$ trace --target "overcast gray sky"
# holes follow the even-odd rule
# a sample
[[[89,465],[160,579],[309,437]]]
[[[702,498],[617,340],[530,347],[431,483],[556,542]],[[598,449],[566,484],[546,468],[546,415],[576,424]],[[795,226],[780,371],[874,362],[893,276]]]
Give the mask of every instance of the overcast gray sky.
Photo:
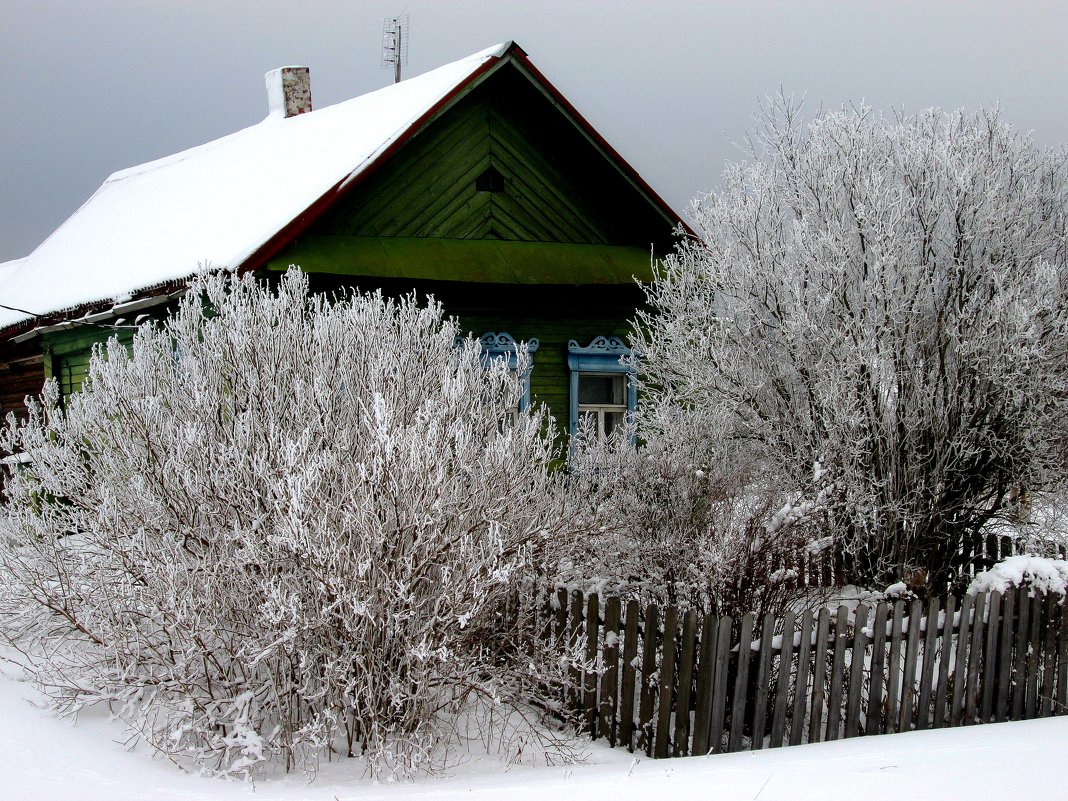
[[[382,19],[407,8],[411,21],[409,76],[507,39],[519,41],[535,63],[667,201],[684,214],[693,195],[716,188],[725,161],[742,158],[734,143],[741,140],[760,99],[779,90],[807,94],[807,109],[865,99],[878,109],[977,108],[1000,102],[1004,117],[1048,145],[1068,142],[1068,4],[1065,0],[981,2],[938,0],[713,2],[409,0],[392,2],[345,0],[0,0],[0,261],[25,256],[84,202],[111,172],[203,143],[262,120],[267,110],[263,73],[279,65],[302,64],[311,67],[314,105],[322,107],[388,84],[392,75],[379,67]]]

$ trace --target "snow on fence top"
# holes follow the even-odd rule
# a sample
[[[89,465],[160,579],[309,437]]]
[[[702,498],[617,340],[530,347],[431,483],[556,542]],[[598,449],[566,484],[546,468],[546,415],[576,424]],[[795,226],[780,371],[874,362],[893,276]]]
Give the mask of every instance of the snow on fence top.
[[[426,114],[475,75],[489,61],[503,56],[512,45],[500,44],[427,73],[335,105],[287,119],[270,115],[258,124],[192,149],[112,174],[89,200],[26,258],[0,265],[0,303],[40,315],[107,300],[123,301],[139,290],[190,277],[202,268],[235,269],[324,195],[359,175]],[[33,315],[0,308],[0,329],[25,321]]]

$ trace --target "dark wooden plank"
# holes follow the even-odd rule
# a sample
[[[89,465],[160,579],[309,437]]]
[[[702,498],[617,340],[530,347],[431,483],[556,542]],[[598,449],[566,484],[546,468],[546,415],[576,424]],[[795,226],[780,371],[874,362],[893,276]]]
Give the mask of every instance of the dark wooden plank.
[[[1060,617],[1059,638],[1057,653],[1057,676],[1056,683],[1057,687],[1055,700],[1057,704],[1058,714],[1068,713],[1068,601],[1058,607]]]
[[[861,689],[863,684],[865,656],[867,649],[867,636],[865,632],[870,607],[864,604],[860,604],[855,611],[854,633],[850,659],[849,684],[846,706],[845,723],[845,737],[849,738],[858,736],[860,732]]]
[[[1028,590],[1021,588],[1018,594],[1017,601],[1018,612],[1015,639],[1014,669],[1012,681],[1012,694],[1011,719],[1018,720],[1023,717],[1026,685],[1026,676],[1028,644],[1028,639],[1030,631],[1031,601]]]
[[[1011,588],[1003,595],[1002,606],[1002,615],[1000,629],[1000,642],[997,660],[997,690],[995,698],[996,716],[997,722],[1002,722],[1008,719],[1011,706],[1011,682],[1013,637],[1016,599],[1020,593]]]
[[[646,609],[643,631],[642,683],[639,715],[638,750],[644,750],[650,758],[653,754],[653,718],[656,694],[656,685],[651,678],[656,674],[660,635],[659,630],[659,608],[653,604],[649,604]]]
[[[911,731],[912,723],[916,691],[916,669],[918,658],[922,612],[922,602],[915,598],[911,603],[909,614],[902,688],[901,715],[899,731]]]
[[[924,651],[916,716],[916,728],[920,730],[925,729],[930,725],[931,715],[931,702],[936,666],[938,627],[938,620],[940,605],[938,597],[929,599],[925,620]]]
[[[569,619],[571,653],[577,656],[581,653],[581,639],[584,620],[584,597],[580,590],[573,590],[571,595]],[[582,670],[574,665],[569,669],[570,683],[568,703],[572,710],[578,713],[582,712]]]
[[[1043,613],[1045,602],[1044,594],[1039,593],[1031,600],[1031,617],[1027,643],[1027,668],[1025,692],[1024,719],[1032,719],[1037,716],[1041,647],[1041,632]]]
[[[821,608],[818,615],[816,629],[816,642],[813,655],[813,680],[812,699],[810,709],[809,732],[809,742],[813,743],[823,741],[823,715],[825,694],[826,690],[825,686],[827,663],[827,651],[829,631],[829,612],[828,608]]]
[[[711,694],[714,675],[714,660],[717,619],[714,615],[704,615],[701,631],[701,647],[698,667],[693,732],[692,754],[705,755],[709,750],[709,728],[711,716]]]
[[[980,697],[980,669],[983,659],[983,647],[985,635],[988,597],[986,593],[979,593],[975,599],[972,627],[972,633],[968,657],[967,684],[965,688],[964,713],[962,721],[963,725],[971,725],[978,722],[977,709]]]
[[[596,666],[598,652],[600,629],[600,607],[599,596],[595,593],[590,593],[586,598],[585,631],[586,639],[583,705],[585,720],[585,728],[595,740],[598,734],[597,721],[597,697],[598,673]]]
[[[640,606],[636,600],[629,600],[625,612],[624,638],[622,664],[622,676],[620,692],[620,706],[618,730],[619,742],[633,753],[634,747],[634,711],[635,689],[637,671],[634,664],[637,656]]]
[[[991,722],[993,713],[997,672],[997,655],[998,637],[1000,629],[1001,593],[994,591],[988,596],[987,607],[988,607],[986,633],[983,658],[982,679],[982,700],[979,713],[980,722]]]
[[[890,641],[888,664],[887,699],[887,717],[885,731],[891,733],[899,730],[902,667],[901,658],[903,627],[903,616],[904,606],[903,601],[896,601],[893,606],[893,618]]]
[[[727,751],[734,752],[741,750],[744,730],[745,713],[747,705],[749,668],[752,655],[751,647],[754,624],[754,617],[752,613],[748,613],[741,618],[739,641],[737,652],[737,664],[731,714],[731,725]]]
[[[696,648],[697,626],[697,612],[690,610],[684,614],[679,661],[676,672],[678,677],[676,699],[673,756],[689,756],[690,718],[690,705]]]
[[[967,680],[967,659],[970,640],[971,617],[974,604],[974,596],[966,593],[961,600],[960,615],[960,620],[957,631],[957,638],[953,671],[953,690],[951,696],[949,715],[949,726],[955,727],[960,725],[963,713],[963,701]]]
[[[711,749],[713,753],[722,753],[724,748],[724,741],[723,734],[727,694],[728,665],[730,654],[730,638],[732,623],[730,616],[723,616],[720,620],[718,625],[716,643],[715,672],[712,693],[712,710],[709,735]]]
[[[1039,713],[1041,717],[1047,717],[1052,714],[1055,689],[1056,633],[1059,620],[1057,596],[1053,593],[1048,593],[1046,600],[1043,630],[1043,643],[1041,649],[1043,672],[1039,694],[1040,698],[1040,706]]]
[[[946,700],[949,684],[949,671],[952,663],[953,643],[953,624],[956,607],[956,597],[951,595],[946,598],[946,606],[944,612],[944,622],[941,627],[941,631],[938,666],[938,677],[935,689],[935,704],[932,724],[935,729],[943,726],[946,718]]]
[[[653,754],[654,758],[665,758],[670,754],[671,718],[673,710],[677,631],[678,625],[678,607],[670,606],[665,609],[661,653],[661,662],[658,712],[655,736],[655,745]]]
[[[870,667],[870,686],[867,707],[865,713],[865,733],[881,733],[883,729],[884,680],[887,636],[886,626],[890,607],[884,602],[880,602],[876,608],[873,629],[872,657]]]
[[[840,604],[834,629],[834,644],[830,683],[830,690],[828,698],[828,717],[826,737],[828,741],[839,739],[840,733],[839,729],[842,713],[842,701],[845,677],[845,656],[848,637],[848,624],[849,616],[848,607]]]
[[[752,730],[751,750],[759,750],[763,748],[764,733],[766,720],[767,706],[773,652],[772,648],[775,624],[774,616],[768,612],[763,620],[759,641],[760,645],[757,660],[757,673],[755,679],[755,693]]]
[[[801,744],[803,736],[807,703],[810,697],[809,678],[811,671],[812,651],[813,617],[812,610],[806,609],[802,615],[798,653],[798,666],[794,696],[794,701],[790,732],[789,745]]]
[[[616,744],[617,711],[619,668],[619,649],[618,642],[620,626],[620,611],[621,603],[619,597],[610,597],[605,603],[603,662],[603,671],[600,683],[600,696],[598,712],[600,736],[608,740],[613,748]]]
[[[782,746],[784,738],[786,713],[789,695],[790,680],[792,671],[795,615],[794,611],[788,610],[784,617],[775,700],[772,717],[772,724],[770,738],[770,747],[775,748]]]

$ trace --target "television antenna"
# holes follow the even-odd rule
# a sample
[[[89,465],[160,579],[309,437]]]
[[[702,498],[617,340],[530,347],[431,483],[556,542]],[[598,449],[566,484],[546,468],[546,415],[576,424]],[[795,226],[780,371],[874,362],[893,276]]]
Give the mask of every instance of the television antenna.
[[[383,19],[382,48],[381,68],[392,68],[394,72],[394,83],[400,83],[402,67],[408,63],[408,40],[410,36],[410,19],[408,13],[402,13],[394,17]]]

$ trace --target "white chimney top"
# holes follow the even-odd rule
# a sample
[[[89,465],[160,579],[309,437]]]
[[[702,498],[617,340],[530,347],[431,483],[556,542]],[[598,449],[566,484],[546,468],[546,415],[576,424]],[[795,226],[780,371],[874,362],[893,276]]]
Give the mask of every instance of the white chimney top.
[[[265,75],[270,116],[287,118],[312,111],[312,106],[309,68],[301,66],[289,66],[272,70]]]

